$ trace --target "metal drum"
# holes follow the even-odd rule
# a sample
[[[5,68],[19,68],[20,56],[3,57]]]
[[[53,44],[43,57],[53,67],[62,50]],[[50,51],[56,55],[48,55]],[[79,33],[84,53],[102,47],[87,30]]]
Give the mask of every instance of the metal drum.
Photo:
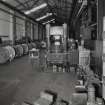
[[[21,45],[23,48],[23,53],[26,54],[28,53],[28,48],[27,44],[23,44]]]
[[[13,47],[9,46],[4,47],[8,50],[9,54],[9,59],[10,61],[14,59],[15,55],[15,51]]]
[[[20,56],[24,55],[23,54],[23,49],[21,45],[17,45],[20,53]]]
[[[9,52],[6,48],[2,47],[0,49],[0,64],[6,63],[9,59]]]
[[[15,51],[15,57],[18,57],[20,54],[17,46],[13,46],[13,47]]]

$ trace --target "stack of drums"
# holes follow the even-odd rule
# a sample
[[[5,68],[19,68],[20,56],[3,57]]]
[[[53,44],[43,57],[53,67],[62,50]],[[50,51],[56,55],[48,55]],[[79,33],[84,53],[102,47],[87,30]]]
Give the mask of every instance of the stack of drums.
[[[28,45],[26,44],[22,44],[23,50],[23,54],[27,54],[28,52]]]
[[[31,43],[27,44],[15,45],[12,47],[13,46],[9,46],[1,47],[0,50],[0,64],[3,64],[7,62],[8,61],[10,61],[14,59],[14,57],[18,57],[23,55],[24,54],[28,54],[29,50],[33,49],[31,48],[36,48],[36,44],[34,43]]]
[[[9,53],[9,59],[10,61],[14,59],[15,55],[15,51],[13,47],[9,46],[6,46],[5,49],[7,49]]]
[[[2,47],[0,49],[0,64],[6,63],[9,59],[9,52],[6,48]]]
[[[22,56],[23,54],[23,47],[21,45],[18,45],[14,46],[14,48],[16,53],[16,57]]]

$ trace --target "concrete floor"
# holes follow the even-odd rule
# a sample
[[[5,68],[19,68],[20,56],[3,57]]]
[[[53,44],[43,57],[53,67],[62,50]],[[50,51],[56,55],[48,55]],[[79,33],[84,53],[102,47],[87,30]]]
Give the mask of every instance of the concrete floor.
[[[30,66],[30,64],[28,56],[26,56],[16,59],[10,63],[4,65],[0,65],[0,105],[13,105],[11,104],[15,102],[20,103],[24,102],[22,101],[27,101],[32,103],[39,98],[40,92],[46,90],[50,90],[56,92],[58,95],[58,99],[60,99],[62,98],[68,101],[70,101],[72,93],[74,92],[74,86],[76,81],[76,77],[74,72],[66,73],[42,73],[36,72],[35,68],[33,71],[31,64]]]

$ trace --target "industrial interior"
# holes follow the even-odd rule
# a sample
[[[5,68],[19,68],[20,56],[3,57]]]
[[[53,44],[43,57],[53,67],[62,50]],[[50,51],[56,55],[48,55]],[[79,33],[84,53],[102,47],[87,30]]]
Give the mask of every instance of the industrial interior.
[[[105,53],[105,10],[105,0],[0,0],[0,105],[105,105],[105,57],[104,59]]]

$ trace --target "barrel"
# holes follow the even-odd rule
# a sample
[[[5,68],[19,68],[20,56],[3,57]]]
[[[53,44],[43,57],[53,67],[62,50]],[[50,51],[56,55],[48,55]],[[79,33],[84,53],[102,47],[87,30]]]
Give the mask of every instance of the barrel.
[[[21,45],[23,49],[23,53],[26,54],[28,53],[28,48],[27,44],[23,44]]]
[[[17,57],[21,54],[20,53],[17,46],[16,45],[14,46],[13,47],[15,51],[15,57]]]
[[[9,52],[6,48],[2,47],[0,49],[0,64],[2,64],[6,63],[9,59]]]
[[[15,55],[15,51],[13,47],[11,46],[6,46],[5,48],[8,50],[9,54],[9,59],[10,61],[14,59]]]
[[[20,55],[21,57],[23,54],[23,49],[21,45],[17,45]]]

